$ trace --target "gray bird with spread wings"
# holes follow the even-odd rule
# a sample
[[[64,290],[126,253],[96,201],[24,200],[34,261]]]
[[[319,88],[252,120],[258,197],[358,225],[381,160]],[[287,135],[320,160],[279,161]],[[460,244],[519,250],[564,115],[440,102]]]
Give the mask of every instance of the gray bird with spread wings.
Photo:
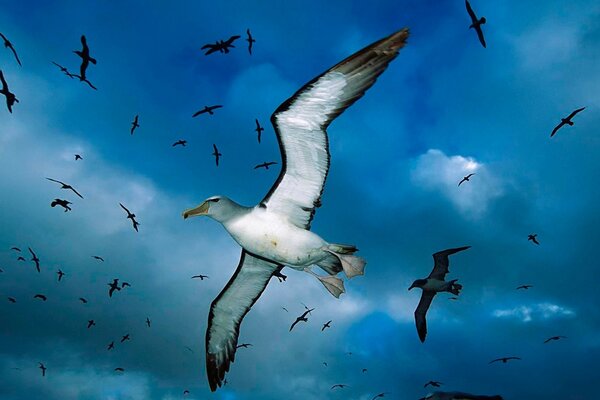
[[[355,246],[329,243],[310,230],[311,222],[321,198],[330,162],[327,128],[332,121],[357,100],[371,87],[406,43],[409,30],[403,29],[361,50],[309,82],[278,108],[271,118],[279,143],[282,161],[282,169],[276,182],[264,199],[255,207],[244,207],[223,196],[211,197],[198,206],[184,211],[183,217],[208,216],[221,223],[243,249],[238,267],[230,281],[211,305],[206,338],[206,366],[209,384],[212,391],[223,384],[225,375],[234,359],[241,321],[262,293],[273,275],[283,266],[312,273],[337,298],[344,290],[343,281],[336,275],[343,270],[348,278],[363,274],[366,261],[352,254],[358,250]],[[315,265],[327,272],[326,276],[315,275],[310,268]]]

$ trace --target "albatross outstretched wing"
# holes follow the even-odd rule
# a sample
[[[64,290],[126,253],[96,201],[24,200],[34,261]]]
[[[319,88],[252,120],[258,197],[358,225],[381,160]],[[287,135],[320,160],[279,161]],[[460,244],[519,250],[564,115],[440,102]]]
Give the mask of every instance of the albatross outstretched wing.
[[[436,293],[431,291],[423,291],[420,301],[414,313],[416,326],[419,337],[422,343],[424,342],[427,334],[426,314],[429,308]]]
[[[358,99],[373,85],[379,75],[383,72],[405,44],[409,33],[406,28],[370,45],[341,62],[305,85],[290,98],[280,105],[271,118],[279,143],[283,166],[277,180],[261,204],[270,210],[286,216],[290,222],[299,227],[308,229],[316,209],[320,204],[320,199],[328,172],[330,159],[326,129],[333,120]]]
[[[230,363],[234,361],[241,321],[265,289],[271,277],[279,265],[256,257],[243,250],[239,264],[234,274],[228,283],[211,305],[206,336],[206,365],[209,384],[212,391],[221,386],[225,373],[229,371]]]
[[[434,267],[428,278],[439,280],[444,280],[445,276],[449,271],[449,256],[456,253],[467,249],[472,246],[463,246],[465,247],[454,248],[441,251],[433,254],[434,262]]]

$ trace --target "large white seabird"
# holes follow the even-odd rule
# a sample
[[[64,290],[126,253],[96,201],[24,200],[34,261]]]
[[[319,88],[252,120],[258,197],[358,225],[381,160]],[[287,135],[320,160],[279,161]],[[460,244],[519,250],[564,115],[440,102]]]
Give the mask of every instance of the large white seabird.
[[[272,276],[284,266],[311,273],[337,298],[344,290],[343,281],[335,275],[343,270],[348,278],[364,273],[365,260],[352,254],[358,250],[355,246],[329,243],[310,231],[310,225],[321,198],[329,168],[330,158],[326,129],[331,122],[369,89],[406,43],[409,30],[403,29],[359,51],[311,81],[278,107],[271,118],[279,143],[282,160],[282,168],[277,180],[265,198],[255,207],[244,207],[223,196],[211,197],[197,207],[184,211],[183,217],[208,216],[220,222],[243,249],[238,267],[230,281],[211,305],[206,338],[206,357],[208,381],[213,392],[222,384],[225,375],[234,359],[241,321],[264,290]],[[319,277],[309,269],[315,264],[329,275]]]

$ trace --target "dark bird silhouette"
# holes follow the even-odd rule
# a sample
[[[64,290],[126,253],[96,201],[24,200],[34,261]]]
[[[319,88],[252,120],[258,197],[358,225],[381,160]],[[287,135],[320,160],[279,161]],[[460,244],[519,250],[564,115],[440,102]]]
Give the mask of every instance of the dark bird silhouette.
[[[289,312],[287,309],[288,308],[282,307],[281,307],[284,311]]]
[[[219,164],[219,160],[222,155],[223,154],[219,152],[217,147],[216,144],[213,144],[214,153],[213,151],[212,155],[216,157],[215,158],[216,165],[218,168]]]
[[[521,358],[517,357],[505,357],[501,358],[495,359],[489,362],[489,364],[496,363],[494,362],[499,362],[506,363],[511,360],[521,360]]]
[[[21,249],[17,247],[11,247],[11,250],[19,252],[21,252]]]
[[[244,343],[239,345],[238,346],[237,344],[236,349],[243,348],[247,348],[252,346],[252,344],[248,343]]]
[[[175,142],[172,145],[172,147],[178,146],[179,145],[183,147],[185,147],[187,143],[187,141],[185,140],[179,140]]]
[[[364,373],[368,372],[368,369],[366,368],[364,368],[360,371],[363,373]]]
[[[113,297],[112,296],[115,290],[120,291],[121,289],[119,286],[119,282],[118,284],[119,279],[114,279],[113,282],[108,284],[109,288],[109,297]]]
[[[61,71],[62,72],[66,75],[71,78],[73,78],[76,76],[69,72],[67,68],[53,61],[52,62],[53,64],[58,67]]]
[[[250,29],[247,29],[246,34],[247,32],[247,36],[246,40],[248,43],[248,48],[249,54],[252,54],[253,43],[257,42],[256,41],[253,37],[250,31]]]
[[[94,256],[90,256],[93,258],[102,262],[104,262],[104,259],[102,257],[95,255]]]
[[[152,327],[151,326],[151,319],[150,321],[149,317],[147,317],[145,322],[146,322],[148,328]]]
[[[306,317],[310,312],[314,310],[314,307],[313,309],[309,309],[305,311],[302,315],[296,318],[296,319],[291,326],[289,330],[291,332],[295,325],[300,322],[308,322],[308,318]]]
[[[29,246],[28,249],[32,256],[31,261],[33,261],[35,264],[37,272],[40,273],[40,260],[34,252]]]
[[[24,257],[20,256],[17,258],[17,261],[26,261]]]
[[[190,394],[190,391],[188,390],[184,390],[183,395],[186,396]]]
[[[199,278],[200,280],[204,280],[205,278],[209,278],[209,277],[205,275],[199,274],[200,275],[195,275],[190,278],[193,279]]]
[[[46,300],[47,302],[47,297],[45,295],[41,294],[37,294],[33,297],[36,298],[40,299],[45,302]]]
[[[324,324],[323,325],[321,331],[323,331],[327,328],[330,328],[331,327],[330,323],[331,325],[332,320],[330,320]]]
[[[257,137],[259,145],[261,143],[261,139],[262,133],[264,130],[264,129],[260,124],[258,120],[259,119],[255,119],[256,126],[255,130],[257,133]]]
[[[109,351],[113,349],[114,349],[114,341],[113,341],[107,346],[107,350]]]
[[[568,338],[565,336],[554,336],[545,340],[544,343],[545,344],[551,341],[556,341],[558,340]]]
[[[57,272],[58,277],[58,281],[59,283],[62,279],[62,277],[66,274],[61,270],[59,269]]]
[[[493,396],[477,395],[461,392],[448,392],[436,391],[418,400],[504,400],[501,396],[497,395]]]
[[[472,173],[471,173],[466,176],[464,176],[462,180],[458,183],[458,187],[459,186],[464,182],[467,181],[470,181],[470,177],[476,174]]]
[[[55,207],[58,205],[64,208],[64,212],[67,212],[72,210],[69,206],[69,204],[73,204],[72,203],[66,200],[57,198],[53,200],[50,205],[54,208]]]
[[[21,62],[15,49],[12,43],[8,40],[4,34],[0,33],[0,38],[1,36],[4,42],[4,46],[5,48],[9,48],[13,53],[16,60],[20,67],[21,66],[22,66]]]
[[[436,388],[441,386],[443,384],[442,382],[434,381],[429,381],[422,387],[426,388],[428,386],[436,387]]]
[[[454,296],[453,296],[448,299],[449,300],[458,300],[458,297]]]
[[[537,239],[538,234],[529,234],[528,237],[528,241],[532,241],[534,244],[538,245],[540,244],[538,240]]]
[[[322,364],[326,367],[328,366],[327,362],[323,362]]]
[[[264,163],[255,166],[254,169],[262,168],[266,168],[264,169],[268,170],[270,165],[274,165],[278,163],[276,162],[262,162]]]
[[[131,287],[131,284],[127,283],[129,282],[124,282],[121,284],[121,288],[130,287]]]
[[[128,340],[132,340],[130,338],[130,334],[127,334],[123,336],[121,340],[121,344],[122,343]]]
[[[16,299],[13,297],[8,297],[8,301],[12,303],[16,303]]]
[[[83,199],[83,196],[72,187],[72,186],[61,181],[50,178],[45,178],[48,180],[53,182],[58,183],[61,185],[61,189],[70,190],[72,191],[78,196],[82,199]]]
[[[140,116],[136,115],[131,125],[132,125],[130,132],[132,136],[136,128],[138,128],[140,126],[138,122],[139,117]]]
[[[532,285],[521,285],[516,288],[516,290],[518,290],[522,289],[527,290],[532,287],[534,286]]]
[[[424,342],[427,334],[426,314],[436,294],[440,292],[448,292],[458,296],[463,285],[458,284],[456,279],[447,282],[444,280],[449,271],[449,255],[468,249],[471,246],[463,246],[465,247],[454,248],[441,251],[433,254],[434,262],[433,270],[427,278],[415,280],[408,290],[415,288],[422,288],[422,293],[420,301],[414,313],[417,331],[421,342]]]
[[[331,389],[332,390],[336,388],[344,388],[348,386],[349,385],[343,384],[336,384],[332,386]]]
[[[124,368],[120,367],[118,367],[114,369],[115,372],[119,372],[121,373],[125,371]]]
[[[45,377],[47,368],[45,366],[43,363],[39,362],[39,367],[38,367],[42,372],[42,376]]]
[[[572,122],[572,118],[577,114],[585,109],[585,107],[580,108],[575,110],[565,118],[561,118],[561,122],[554,128],[550,136],[551,137],[555,135],[557,131],[565,125],[573,126],[575,124]]]
[[[87,327],[88,329],[92,327],[92,326],[96,326],[96,324],[94,320],[88,320]]]
[[[381,392],[383,393],[380,393],[373,397],[371,400],[374,400],[378,398],[382,398],[385,397],[386,394],[390,394],[386,392]]]
[[[224,41],[220,40],[212,44],[206,44],[200,48],[203,50],[207,50],[204,55],[209,55],[216,52],[225,53],[229,53],[229,48],[234,48],[233,42],[241,37],[239,35],[235,35]]]
[[[130,212],[125,206],[120,203],[119,203],[122,209],[126,211],[127,215],[126,219],[131,219],[133,227],[134,228],[137,233],[138,231],[138,226],[140,225],[135,218],[136,218],[136,215]]]
[[[14,104],[19,102],[14,93],[10,92],[8,85],[1,70],[0,71],[0,80],[2,84],[2,89],[0,89],[0,93],[4,95],[6,97],[6,101],[7,107],[10,113],[12,113],[12,107]]]
[[[80,160],[84,159],[78,154],[75,154],[75,161]]]
[[[88,302],[85,298],[81,297],[79,299],[83,304],[87,304]]]
[[[204,106],[204,108],[194,113],[192,117],[196,117],[199,115],[207,113],[210,115],[214,115],[214,110],[217,109],[224,107],[221,105],[214,105],[212,106]]]
[[[486,44],[485,40],[481,26],[487,22],[485,17],[478,18],[474,12],[468,0],[466,0],[466,8],[472,22],[469,28],[474,28],[477,33],[480,42],[484,48],[486,48]]]
[[[90,62],[95,65],[97,63],[96,59],[92,58],[90,55],[89,46],[88,48],[87,41],[85,35],[81,35],[82,50],[72,51],[77,55],[82,58],[82,62],[80,66],[80,71],[79,80],[86,80],[86,71],[88,67]]]

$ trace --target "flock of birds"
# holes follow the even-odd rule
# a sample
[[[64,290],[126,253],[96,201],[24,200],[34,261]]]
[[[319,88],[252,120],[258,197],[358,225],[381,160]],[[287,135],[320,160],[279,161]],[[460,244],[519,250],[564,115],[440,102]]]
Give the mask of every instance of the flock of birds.
[[[271,277],[276,277],[282,283],[287,277],[280,272],[284,266],[305,271],[315,276],[333,296],[337,297],[344,292],[343,282],[334,275],[342,271],[350,278],[363,273],[364,261],[353,254],[357,249],[353,246],[327,244],[323,258],[313,262],[327,272],[329,276],[319,276],[303,264],[277,259],[278,254],[275,249],[268,256],[252,249],[250,243],[228,226],[228,215],[236,211],[237,204],[224,197],[219,196],[208,199],[198,207],[186,211],[183,216],[207,215],[222,223],[243,248],[240,264],[232,279],[211,306],[207,336],[207,369],[211,391],[228,382],[224,377],[234,359],[236,349],[253,347],[251,343],[236,343],[242,319],[260,295]],[[291,141],[300,130],[302,135],[326,135],[325,129],[331,121],[365,93],[404,45],[409,33],[406,29],[369,46],[335,66],[302,88],[273,114],[272,120],[282,151],[282,172],[268,195],[254,210],[284,209],[292,218],[306,218],[299,227],[308,233],[315,210],[319,205],[329,161],[329,152],[324,149],[327,159],[325,170],[318,173],[325,176],[317,177],[318,191],[304,206],[296,198],[294,206],[307,213],[307,217],[297,216],[290,205],[274,203],[272,199],[283,188],[291,192],[285,195],[299,194],[285,188],[286,179],[295,172],[289,162],[295,159],[298,144]],[[427,334],[426,314],[436,294],[449,293],[454,295],[448,299],[457,300],[462,288],[457,279],[444,280],[449,271],[449,256],[467,250],[470,246],[441,250],[433,254],[434,268],[426,278],[415,280],[409,289],[419,288],[423,291],[414,315],[418,336],[421,342],[425,341]],[[248,274],[241,283],[236,277],[245,274],[249,258],[258,267],[268,270],[255,293],[244,293],[252,301],[248,304],[235,304],[237,286],[256,278]],[[73,52],[81,59],[79,74],[74,74],[58,63],[52,61],[69,79],[77,78],[93,89],[98,90],[88,79],[87,71],[91,63],[96,66],[97,60],[91,56],[85,35],[81,35],[82,48]],[[436,391],[421,400],[467,400],[502,399],[502,396],[486,396],[457,392]],[[220,40],[200,47],[208,55],[215,53],[228,54],[240,36],[234,35],[225,40]],[[478,18],[467,0],[466,8],[472,22],[469,27],[475,30],[482,46],[487,47],[482,28],[486,22],[486,18]],[[1,90],[10,113],[19,101],[11,91],[0,69]],[[212,322],[218,312],[232,318],[235,323],[224,332],[219,332]],[[115,278],[106,285],[108,298],[132,285]],[[586,107],[575,109],[550,132],[552,138],[561,127],[574,125],[573,118]],[[290,332],[300,323],[307,323],[315,308],[304,306],[305,310],[291,323]],[[329,105],[332,110],[323,115],[301,102],[308,100]],[[45,178],[81,198],[85,199],[73,186],[55,178]],[[193,114],[193,118],[204,114],[212,115],[224,105],[217,104],[204,107]],[[56,197],[49,205],[62,207],[65,212],[72,211],[72,202]],[[4,34],[0,33],[5,47],[11,50],[18,65],[22,65],[16,49]],[[137,233],[140,225],[135,214],[119,203]],[[340,79],[350,93],[338,92],[329,98],[325,92],[338,89],[335,79]],[[27,247],[36,271],[41,274],[40,259],[32,248]],[[507,356],[491,360],[489,364],[521,360],[518,356]],[[247,33],[248,51],[251,55],[256,41],[248,28]],[[317,120],[316,127],[296,126],[298,117],[312,123]],[[18,255],[17,261],[27,262],[19,246],[10,248]],[[264,130],[257,118],[255,122],[258,144]],[[213,154],[217,168],[222,154],[214,143]],[[270,161],[256,165],[254,169],[263,168],[267,170],[278,162]],[[131,136],[140,126],[138,114],[131,123]],[[423,387],[439,388],[443,382],[429,380]],[[228,315],[224,308],[234,308],[240,305],[239,315]],[[459,187],[476,175],[471,172],[457,183]],[[333,320],[328,320],[321,326],[321,332],[332,328]],[[566,339],[563,335],[548,337],[543,343]],[[45,377],[48,367],[39,361],[40,376]],[[339,383],[331,386],[331,390],[348,388],[349,384]],[[536,245],[540,245],[536,234],[532,233],[527,239]],[[94,328],[97,322],[92,318],[85,323],[88,330]],[[48,297],[42,293],[36,293],[33,298],[46,302]],[[128,332],[120,338],[121,345],[132,339]],[[187,140],[177,140],[172,146],[186,147]],[[271,241],[275,247],[285,238],[273,237]],[[528,290],[534,286],[523,283],[516,290]],[[60,283],[66,274],[58,268],[57,279]],[[114,339],[106,346],[107,352],[116,348]],[[198,274],[190,278],[203,280],[208,279],[208,275]],[[389,392],[380,392],[371,399],[384,398]],[[146,317],[145,323],[149,329],[153,321]],[[123,373],[125,368],[115,367],[114,372]],[[94,259],[103,263],[103,257],[93,255]],[[16,303],[17,299],[9,295],[9,303]],[[302,178],[293,183],[302,187]],[[75,160],[83,160],[82,156],[76,153]],[[83,305],[88,302],[84,297],[79,297]],[[223,307],[223,301],[230,301],[227,307]],[[183,396],[189,395],[190,391],[185,389]],[[215,339],[221,342],[214,346]]]

